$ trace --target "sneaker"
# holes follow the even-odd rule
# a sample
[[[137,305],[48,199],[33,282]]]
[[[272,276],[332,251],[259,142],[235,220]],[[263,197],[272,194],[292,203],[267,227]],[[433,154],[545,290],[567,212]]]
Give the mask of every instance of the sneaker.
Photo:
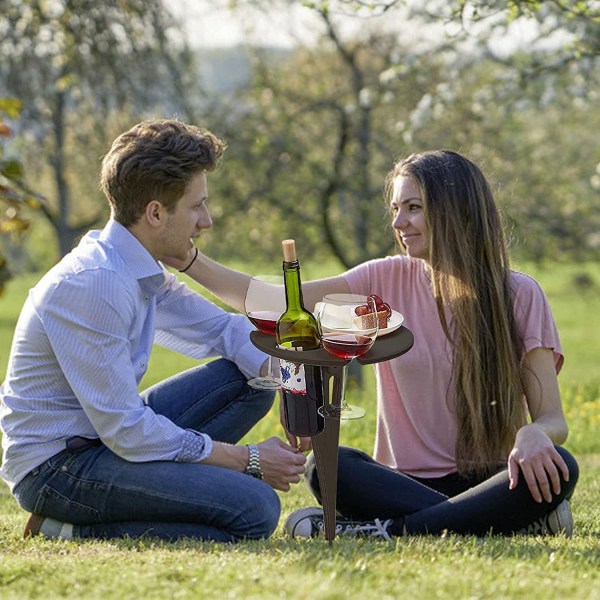
[[[307,538],[317,538],[324,530],[324,518],[322,509],[314,507],[309,507],[294,511],[287,518],[284,524],[284,531],[292,538],[302,537]],[[387,540],[391,540],[389,529],[393,519],[384,520],[376,519],[372,521],[355,521],[343,518],[336,517],[336,535],[359,537],[372,537]]]
[[[569,504],[567,500],[563,500],[554,510],[535,521],[525,528],[518,531],[517,534],[530,535],[555,535],[562,534],[566,537],[571,537],[573,533],[573,519]]]
[[[51,539],[55,538],[62,539],[73,539],[73,525],[68,523],[61,522],[32,512],[25,526],[23,533],[23,538],[27,538],[41,535],[46,538]]]

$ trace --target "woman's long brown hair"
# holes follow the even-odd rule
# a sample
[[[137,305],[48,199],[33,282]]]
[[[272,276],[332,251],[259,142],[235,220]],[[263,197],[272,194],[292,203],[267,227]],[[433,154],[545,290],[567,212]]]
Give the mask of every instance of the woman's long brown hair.
[[[521,343],[515,323],[509,277],[509,264],[500,215],[487,181],[477,166],[455,152],[441,150],[412,155],[398,163],[388,177],[388,188],[398,175],[414,177],[420,185],[426,221],[430,234],[429,260],[433,290],[442,327],[451,345],[453,354],[452,387],[458,430],[456,445],[456,458],[459,472],[488,474],[494,471],[501,460],[506,458],[514,442],[517,430],[525,423],[526,416],[519,358]]]

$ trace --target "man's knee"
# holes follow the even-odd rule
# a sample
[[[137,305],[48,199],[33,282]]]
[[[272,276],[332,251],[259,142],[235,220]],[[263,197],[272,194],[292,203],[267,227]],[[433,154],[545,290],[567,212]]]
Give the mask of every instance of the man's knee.
[[[248,531],[243,532],[241,537],[245,539],[265,539],[271,536],[277,528],[281,512],[281,505],[279,497],[275,491],[265,483],[257,492],[257,496],[253,502],[249,503],[253,508],[246,515],[249,526]]]

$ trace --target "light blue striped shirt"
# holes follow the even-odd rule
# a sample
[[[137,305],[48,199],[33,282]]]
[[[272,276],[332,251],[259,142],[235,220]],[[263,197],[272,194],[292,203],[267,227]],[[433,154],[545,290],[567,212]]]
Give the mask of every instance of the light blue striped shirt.
[[[209,456],[213,443],[206,434],[182,429],[144,404],[138,392],[138,386],[147,369],[153,342],[197,359],[220,356],[234,361],[246,376],[256,376],[267,357],[250,343],[248,334],[253,329],[245,316],[224,311],[192,290],[163,268],[125,227],[111,219],[103,230],[88,233],[77,247],[42,278],[30,292],[16,326],[5,380],[0,388],[0,425],[3,431],[3,462],[0,474],[12,489],[28,472],[65,448],[65,441],[72,436],[99,437],[107,447],[126,460],[140,462],[157,460],[195,462]]]

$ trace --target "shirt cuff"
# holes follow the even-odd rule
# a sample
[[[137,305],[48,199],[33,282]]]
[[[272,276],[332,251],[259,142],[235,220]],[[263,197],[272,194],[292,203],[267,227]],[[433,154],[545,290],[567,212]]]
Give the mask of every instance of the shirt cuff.
[[[244,375],[249,379],[260,375],[261,367],[269,357],[248,340],[240,349],[236,354],[234,360],[237,366]]]
[[[211,454],[213,447],[212,439],[208,435],[192,430],[186,430],[184,439],[181,450],[175,461],[178,462],[199,462],[207,458]]]

